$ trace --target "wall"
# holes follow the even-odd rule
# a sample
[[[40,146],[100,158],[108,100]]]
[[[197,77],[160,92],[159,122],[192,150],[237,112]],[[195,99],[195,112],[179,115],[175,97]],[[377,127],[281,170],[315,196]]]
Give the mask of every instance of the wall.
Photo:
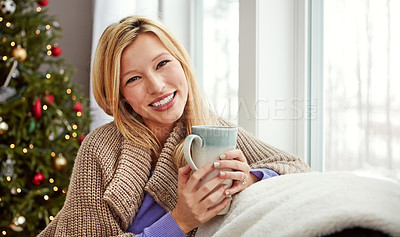
[[[59,0],[50,0],[48,6],[43,8],[48,8],[50,14],[55,15],[62,28],[62,37],[59,42],[58,42],[63,51],[61,56],[66,59],[67,62],[75,66],[77,70],[76,75],[70,79],[80,85],[83,93],[89,96],[90,68],[90,61],[92,37],[93,1],[89,0],[82,1],[76,0],[61,1]]]

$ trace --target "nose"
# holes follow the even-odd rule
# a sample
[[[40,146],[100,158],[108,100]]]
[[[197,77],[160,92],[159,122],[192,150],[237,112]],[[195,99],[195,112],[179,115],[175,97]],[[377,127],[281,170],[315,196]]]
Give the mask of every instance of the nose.
[[[148,93],[152,94],[156,94],[162,92],[165,86],[165,83],[163,78],[159,75],[157,75],[153,73],[154,74],[149,74],[147,78],[147,89]]]

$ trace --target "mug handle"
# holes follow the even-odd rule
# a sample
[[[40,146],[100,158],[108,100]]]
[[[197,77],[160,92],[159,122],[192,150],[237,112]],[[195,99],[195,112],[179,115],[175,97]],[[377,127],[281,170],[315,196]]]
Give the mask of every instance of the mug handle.
[[[196,142],[201,145],[199,146],[201,147],[203,146],[203,142],[201,137],[195,134],[191,134],[187,136],[184,143],[184,156],[187,162],[192,169],[196,171],[198,168],[193,161],[191,154],[191,147],[194,140]]]

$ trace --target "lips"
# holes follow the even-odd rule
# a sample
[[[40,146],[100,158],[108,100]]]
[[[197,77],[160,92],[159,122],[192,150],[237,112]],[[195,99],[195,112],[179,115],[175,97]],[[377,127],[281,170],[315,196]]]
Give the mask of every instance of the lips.
[[[153,110],[160,111],[166,110],[173,106],[175,99],[174,101],[176,94],[176,90],[175,92],[165,95],[156,99],[151,103],[149,105]]]

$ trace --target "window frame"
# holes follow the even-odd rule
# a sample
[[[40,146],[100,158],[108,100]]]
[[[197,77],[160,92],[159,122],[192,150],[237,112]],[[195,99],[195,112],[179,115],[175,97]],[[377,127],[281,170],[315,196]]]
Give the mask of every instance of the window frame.
[[[257,117],[257,103],[260,98],[259,91],[260,72],[263,68],[260,59],[259,45],[260,27],[264,27],[264,23],[260,21],[260,15],[263,11],[262,7],[267,7],[279,11],[280,15],[284,14],[289,20],[289,27],[294,30],[288,36],[290,40],[287,46],[293,50],[289,53],[294,57],[290,58],[292,67],[285,67],[286,62],[281,65],[286,70],[291,70],[292,77],[285,81],[294,85],[285,92],[291,99],[299,101],[296,108],[304,115],[298,119],[287,119],[283,121],[267,120],[272,126],[281,122],[281,126],[289,125],[292,129],[284,131],[274,136],[279,136],[283,140],[290,141],[289,145],[273,144],[266,139],[265,142],[301,157],[315,170],[322,170],[317,166],[323,162],[318,154],[322,152],[322,148],[318,148],[323,142],[313,143],[319,138],[316,132],[322,134],[322,130],[314,130],[320,126],[318,121],[310,119],[310,108],[315,109],[317,113],[316,119],[320,118],[321,109],[311,107],[311,85],[316,85],[310,81],[318,74],[311,75],[311,62],[311,57],[317,59],[316,55],[311,55],[311,25],[310,20],[311,6],[316,6],[309,0],[281,0],[285,6],[290,6],[290,11],[271,0],[239,0],[239,88],[238,95],[239,101],[238,124],[256,137],[263,133],[260,129],[260,121]],[[197,40],[202,38],[202,23],[203,17],[202,10],[203,0],[191,0],[191,24],[190,51],[198,75],[202,70],[202,56],[203,44]],[[272,86],[282,87],[277,80],[268,84]]]
[[[313,170],[323,172],[325,167],[324,143],[323,120],[323,105],[324,101],[323,86],[323,27],[323,0],[309,0],[309,32],[308,30],[309,38],[309,52],[308,85],[309,91],[308,96],[308,111],[309,115],[308,124],[308,163]]]
[[[293,52],[289,52],[293,57],[292,67],[285,67],[287,61],[280,66],[286,70],[291,70],[293,77],[288,79],[294,86],[283,93],[290,96],[290,98],[299,102],[295,107],[304,115],[298,119],[287,119],[284,121],[278,121],[271,119],[267,121],[271,126],[291,126],[293,129],[289,131],[286,130],[279,134],[273,133],[271,140],[263,140],[268,143],[274,142],[273,136],[280,136],[282,140],[290,141],[292,144],[271,144],[303,158],[309,164],[319,163],[314,160],[318,157],[312,149],[317,149],[313,144],[310,138],[314,129],[309,128],[316,123],[311,123],[308,109],[311,106],[309,101],[310,79],[310,38],[309,31],[310,25],[309,21],[310,5],[310,0],[288,0],[280,1],[279,4],[275,1],[263,1],[260,7],[260,0],[239,0],[239,20],[240,24],[239,35],[240,58],[239,67],[239,98],[246,98],[246,105],[250,112],[244,111],[239,111],[239,125],[243,127],[257,137],[262,133],[260,126],[260,122],[255,115],[257,113],[256,109],[250,110],[255,107],[259,99],[258,86],[260,78],[260,72],[263,68],[259,56],[259,41],[260,27],[264,27],[269,22],[259,22],[260,15],[264,7],[278,11],[278,14],[292,20],[287,26],[293,29],[293,33],[286,36],[292,38],[287,44],[287,48],[293,48]],[[278,80],[269,82],[269,86],[273,88],[282,88],[281,83],[285,83]],[[289,11],[284,7],[278,5],[284,4],[294,10]],[[269,34],[274,35],[273,28],[268,31]],[[317,166],[312,165],[313,170],[320,170]]]

